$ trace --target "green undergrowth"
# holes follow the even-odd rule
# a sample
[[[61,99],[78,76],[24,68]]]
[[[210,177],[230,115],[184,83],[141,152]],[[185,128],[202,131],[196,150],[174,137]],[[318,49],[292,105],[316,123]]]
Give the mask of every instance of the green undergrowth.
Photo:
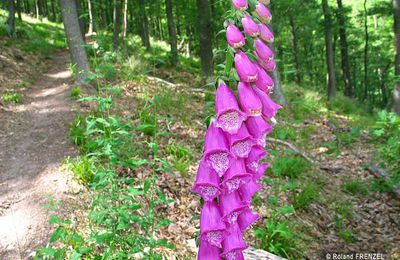
[[[50,22],[46,20],[41,21],[23,14],[23,21],[16,19],[16,29],[17,39],[10,39],[4,43],[6,47],[13,47],[23,50],[21,51],[47,56],[56,50],[66,48],[66,43],[63,28],[60,24]],[[5,23],[7,15],[6,10],[0,10],[0,39],[3,37],[8,37]]]
[[[23,98],[21,94],[19,93],[5,93],[1,95],[1,99],[6,103],[9,103],[18,104],[23,102]]]
[[[100,95],[82,98],[80,102],[96,102],[97,106],[96,110],[86,115],[78,116],[70,126],[70,138],[80,149],[81,155],[76,158],[65,159],[64,167],[72,172],[77,180],[89,187],[91,194],[87,201],[89,210],[85,219],[81,219],[79,224],[72,220],[61,218],[53,213],[50,221],[56,228],[50,239],[50,244],[37,252],[36,259],[130,259],[134,258],[147,259],[162,259],[163,257],[159,252],[159,247],[175,248],[167,241],[157,237],[158,229],[168,226],[171,222],[160,215],[160,209],[172,202],[155,184],[159,175],[168,173],[172,167],[164,160],[160,156],[157,134],[143,138],[130,120],[112,113],[114,105],[113,98],[119,94],[120,90],[112,88],[101,89]],[[47,207],[56,212],[59,207],[53,202]],[[137,178],[137,172],[144,174],[144,178]]]

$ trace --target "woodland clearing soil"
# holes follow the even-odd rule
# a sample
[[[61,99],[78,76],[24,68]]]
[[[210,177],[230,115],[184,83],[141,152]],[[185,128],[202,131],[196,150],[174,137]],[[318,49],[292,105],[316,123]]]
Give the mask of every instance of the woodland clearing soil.
[[[48,70],[25,92],[23,104],[6,106],[6,108],[0,108],[0,259],[28,259],[40,247],[47,244],[51,229],[48,223],[50,212],[43,207],[52,196],[55,200],[65,201],[69,193],[70,178],[60,170],[60,164],[64,157],[76,154],[73,144],[67,139],[68,125],[74,118],[73,106],[69,96],[69,91],[72,81],[71,75],[67,66],[69,58],[67,51],[55,53],[51,59],[47,61]]]

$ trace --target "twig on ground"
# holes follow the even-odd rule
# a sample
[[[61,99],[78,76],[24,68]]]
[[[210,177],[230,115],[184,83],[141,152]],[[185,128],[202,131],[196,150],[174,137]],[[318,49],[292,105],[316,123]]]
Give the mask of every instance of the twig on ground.
[[[267,139],[266,137],[267,142],[279,143],[280,144],[284,145],[288,147],[296,153],[303,157],[304,158],[308,161],[313,164],[315,164],[315,161],[308,156],[304,153],[300,151],[297,147],[290,143],[279,139],[273,138],[268,137]]]
[[[390,174],[383,169],[379,167],[375,164],[371,163],[372,164],[367,165],[366,170],[371,173],[376,177],[379,178],[383,178],[388,179],[390,178]],[[392,188],[396,196],[399,197],[400,197],[400,184],[398,184]]]

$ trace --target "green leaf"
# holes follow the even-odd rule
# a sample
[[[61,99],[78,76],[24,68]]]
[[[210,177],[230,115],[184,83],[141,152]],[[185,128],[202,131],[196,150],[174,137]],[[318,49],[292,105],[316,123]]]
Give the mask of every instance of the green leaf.
[[[128,192],[132,195],[144,195],[144,191],[138,188],[128,187],[127,188]]]
[[[172,244],[167,242],[167,240],[163,239],[157,241],[157,245],[158,245],[171,249],[175,249],[175,246]]]

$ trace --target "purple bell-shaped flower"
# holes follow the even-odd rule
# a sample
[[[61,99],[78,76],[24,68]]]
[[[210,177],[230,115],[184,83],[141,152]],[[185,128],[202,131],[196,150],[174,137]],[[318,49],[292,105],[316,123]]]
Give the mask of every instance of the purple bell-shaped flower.
[[[266,64],[272,60],[274,59],[274,54],[273,52],[261,39],[257,38],[254,42],[254,47],[257,57],[261,60]]]
[[[240,81],[250,83],[250,82],[254,82],[257,80],[258,76],[258,72],[257,68],[253,62],[248,58],[246,54],[241,51],[238,51],[235,55],[234,61],[236,70],[240,79]]]
[[[242,108],[245,113],[250,117],[260,116],[262,111],[262,104],[260,100],[256,94],[255,93],[252,87],[248,84],[243,82],[239,82],[238,87],[238,91],[239,101]]]
[[[240,10],[244,10],[248,8],[248,4],[246,0],[231,0],[232,4],[233,5],[235,9]]]
[[[246,249],[248,247],[247,246],[244,241],[242,236],[243,236],[238,224],[235,224],[230,226],[228,230],[229,234],[229,235],[223,242],[223,251],[222,256],[226,258],[228,260],[235,260],[239,259],[241,253],[242,255],[242,251]]]
[[[216,127],[214,121],[209,127],[206,134],[205,138],[204,159],[208,166],[210,166],[217,172],[220,177],[224,174],[229,167],[232,159],[233,158],[229,151],[229,147],[224,133],[221,129]]]
[[[220,207],[223,218],[223,220],[231,224],[236,222],[237,218],[240,214],[247,206],[244,202],[242,202],[239,194],[237,191],[230,193],[225,193],[220,195],[219,200]]]
[[[241,128],[242,122],[246,119],[246,115],[240,110],[235,96],[232,90],[228,86],[223,83],[221,83],[218,88],[216,94],[216,103],[215,101],[217,117],[215,122],[216,126],[221,128],[224,131],[230,134],[235,134]]]
[[[204,161],[202,160],[200,163],[197,173],[196,180],[193,187],[193,191],[197,192],[205,201],[211,201],[215,199],[220,193],[220,189],[219,187],[220,183],[220,179],[218,175],[212,168],[208,167]]]
[[[262,61],[260,57],[259,58],[257,54],[256,53],[257,59],[257,61],[266,71],[271,72],[272,72],[276,70],[276,63],[275,59],[270,60],[266,62]]]
[[[239,192],[243,201],[248,205],[250,205],[251,204],[253,195],[263,187],[254,180],[253,179],[247,183],[239,188]]]
[[[259,35],[260,31],[258,26],[254,21],[249,15],[244,15],[244,16],[241,21],[242,21],[242,25],[246,34],[252,37],[255,37]]]
[[[261,116],[257,117],[249,117],[247,121],[246,120],[246,125],[249,132],[253,137],[257,145],[258,145],[264,148],[266,145],[266,136],[272,131],[272,127],[268,122],[267,124],[266,120]]]
[[[216,247],[211,245],[205,241],[200,242],[200,243],[197,260],[220,260],[222,259],[220,255],[220,248]]]
[[[246,209],[238,218],[238,224],[241,231],[241,232],[245,232],[247,228],[259,219],[261,217],[257,214],[254,214],[250,209]]]
[[[260,25],[259,23],[259,28],[260,32],[259,37],[264,41],[268,43],[270,43],[274,42],[274,36],[272,32],[268,27],[267,25],[261,23]]]
[[[270,119],[275,116],[278,110],[282,108],[282,107],[274,102],[266,93],[261,90],[257,88],[254,88],[254,92],[256,93],[260,100],[262,104],[262,114],[268,118],[269,119]]]
[[[227,193],[231,193],[239,189],[239,187],[245,184],[251,180],[252,176],[252,175],[247,172],[245,166],[244,161],[242,160],[235,160],[232,164],[231,166],[224,175],[224,180],[222,183],[222,187],[224,192]]]
[[[245,159],[246,167],[247,170],[253,173],[259,172],[258,171],[259,163],[259,161],[265,157],[267,153],[266,152],[264,149],[258,146],[254,146],[249,155],[247,159]]]
[[[271,93],[274,87],[274,82],[273,80],[258,63],[256,66],[258,70],[258,78],[255,84],[257,88],[258,88],[267,93],[267,94]]]
[[[258,2],[255,10],[260,20],[265,23],[269,23],[271,21],[272,17],[272,16],[269,10],[263,3],[259,2]]]
[[[228,139],[230,146],[230,150],[233,155],[240,158],[246,158],[250,152],[252,147],[254,144],[252,137],[248,131],[246,125],[244,124],[243,123],[237,134],[228,135]]]
[[[227,41],[230,46],[234,48],[239,48],[245,45],[245,38],[241,31],[233,24],[231,23],[230,22],[226,30],[226,35]]]
[[[266,171],[269,167],[269,163],[261,163],[261,164],[259,163],[257,168],[257,172],[254,173],[252,177],[254,181],[257,181],[263,177]]]
[[[207,242],[211,245],[220,248],[222,240],[226,237],[226,226],[222,219],[219,207],[215,202],[206,202],[203,206],[201,211],[200,220],[200,239]]]

